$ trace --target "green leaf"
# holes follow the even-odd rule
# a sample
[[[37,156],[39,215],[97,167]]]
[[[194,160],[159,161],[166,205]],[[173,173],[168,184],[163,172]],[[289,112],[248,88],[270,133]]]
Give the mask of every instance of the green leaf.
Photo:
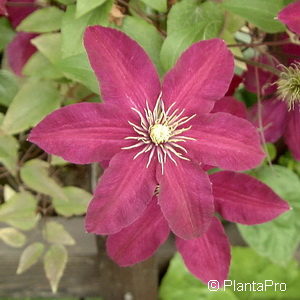
[[[220,37],[221,38],[228,44],[234,44],[236,43],[235,36],[236,32],[243,26],[245,22],[244,18],[243,18],[228,11],[225,15],[225,17],[222,31]],[[238,47],[231,47],[230,50],[233,54],[233,55],[241,57],[243,56],[241,49]],[[242,68],[240,69],[246,70],[247,68],[245,63],[240,61],[235,61],[236,66]]]
[[[62,276],[68,259],[68,255],[67,251],[64,246],[60,245],[52,245],[45,255],[44,258],[44,267],[47,279],[49,280],[53,294],[57,292],[58,285]]]
[[[53,205],[57,213],[66,217],[69,217],[75,215],[81,215],[85,213],[87,209],[87,206],[92,197],[92,195],[84,190],[76,187],[71,186],[67,187],[63,187],[64,193],[67,197],[67,200],[66,200],[59,198],[54,198],[52,199]]]
[[[58,3],[60,3],[64,5],[70,5],[74,3],[76,1],[74,0],[54,0]]]
[[[140,13],[147,15],[153,14],[153,9],[148,6],[143,2],[140,0],[130,0],[130,6],[128,7],[130,14],[131,15],[139,18],[141,17]]]
[[[271,280],[275,283],[285,283],[287,286],[287,291],[281,293],[277,288],[277,292],[274,287],[268,288],[264,292],[253,291],[243,291],[239,292],[235,289],[235,294],[240,300],[257,299],[264,299],[268,300],[275,299],[297,299],[300,292],[299,279],[300,275],[298,263],[294,260],[284,267],[273,264],[267,259],[260,256],[251,249],[243,247],[234,247],[232,250],[232,260],[230,274],[230,279],[239,282],[247,283],[248,282],[263,283],[267,280]]]
[[[59,104],[61,99],[58,91],[54,83],[50,81],[46,81],[35,79],[31,79],[26,82],[19,91],[13,100],[5,116],[2,126],[3,131],[9,134],[15,134],[25,130],[37,124],[43,117],[59,107]]]
[[[284,6],[283,0],[269,1],[271,0],[223,0],[223,6],[230,11],[244,18],[258,27],[263,30],[269,33],[273,33],[285,31],[284,25],[279,22],[276,18],[278,13]]]
[[[167,10],[167,0],[140,0],[143,2],[147,5],[156,10],[160,12],[166,12]]]
[[[48,171],[49,165],[47,162],[37,159],[27,161],[20,170],[20,175],[25,184],[29,187],[38,192],[54,197],[58,197],[67,201],[67,198],[62,188],[48,175]]]
[[[62,24],[62,54],[63,58],[74,56],[85,52],[83,45],[83,34],[87,26],[93,25],[97,25],[108,26],[108,15],[111,9],[112,5],[112,1],[110,0],[104,4],[87,14],[79,18],[75,18],[75,6],[69,6],[64,16]],[[82,0],[86,3],[88,1]]]
[[[58,62],[61,57],[61,34],[59,33],[47,33],[49,34],[44,34],[37,37],[31,40],[31,43],[35,46],[36,46],[39,51],[54,64]]]
[[[61,166],[65,165],[70,163],[69,162],[60,157],[55,155],[51,155],[51,165],[56,166]]]
[[[163,71],[160,60],[160,50],[163,42],[163,38],[154,26],[150,24],[143,20],[136,17],[127,16],[123,22],[122,30],[133,39],[139,43],[144,49],[150,57],[156,66],[158,71],[162,75]]]
[[[22,253],[20,258],[18,267],[16,272],[17,274],[21,274],[37,263],[44,251],[44,244],[43,244],[39,242],[35,242],[25,248]]]
[[[52,79],[58,79],[63,77],[63,74],[40,52],[36,52],[36,53],[32,55],[25,65],[22,70],[22,73],[26,76],[34,76],[38,78],[51,80]]]
[[[2,123],[4,119],[4,115],[1,111],[0,114],[0,128],[2,124]]]
[[[16,76],[11,72],[7,70],[2,69],[1,71],[0,69],[0,104],[4,105],[5,106],[9,106],[9,105],[15,96],[18,90],[18,81]]]
[[[267,151],[271,161],[275,159],[277,155],[277,150],[274,144],[270,143],[266,143],[266,145]]]
[[[18,248],[23,246],[24,245],[26,241],[26,237],[23,233],[16,229],[11,227],[6,227],[8,228],[1,228],[0,231],[0,239],[2,239],[7,245]]]
[[[211,292],[208,290],[207,285],[205,285],[192,275],[186,268],[179,254],[176,254],[171,261],[167,272],[162,281],[160,289],[159,299],[164,300],[181,300],[185,299],[192,300],[224,300],[222,299],[231,300],[238,300],[230,290],[216,292],[218,293]]]
[[[293,209],[285,213],[271,222],[253,226],[249,226],[237,225],[243,237],[250,246],[261,255],[267,257],[275,263],[285,265],[291,260],[300,240],[299,232],[300,226],[300,181],[297,175],[288,169],[281,166],[273,165],[272,168],[268,166],[265,166],[252,173],[257,178],[271,187],[275,192],[289,203]]]
[[[19,229],[24,230],[28,230],[34,227],[36,223],[37,219],[36,210],[36,201],[34,197],[30,193],[26,192],[22,192],[14,195],[9,201],[4,203],[0,205],[0,222],[4,222]]]
[[[99,94],[99,89],[98,82],[93,71],[92,70],[87,57],[86,53],[74,56],[61,60],[57,66],[63,73],[66,77],[77,82],[81,83],[88,88],[94,93]]]
[[[43,234],[44,234],[44,238],[50,243],[58,244],[63,245],[74,245],[75,241],[69,233],[65,230],[64,226],[54,221],[50,221],[46,223],[45,228]]]
[[[4,187],[3,191],[4,197],[5,202],[9,201],[16,193],[16,191],[7,184],[5,184]]]
[[[54,6],[42,8],[35,11],[28,16],[18,25],[17,30],[18,31],[30,32],[43,33],[59,30],[61,26],[62,20],[64,13],[63,11]]]
[[[32,44],[36,46],[39,51],[33,55],[25,66],[23,72],[26,75],[36,76],[41,77],[47,79],[54,79],[61,78],[64,76],[57,65],[61,58],[61,48],[62,44],[61,39],[61,33],[47,33],[39,36],[31,40]]]
[[[181,53],[185,50],[192,44],[198,41],[217,37],[221,32],[223,24],[224,18],[223,12],[217,3],[207,2],[201,4],[196,0],[190,0],[177,3],[172,8],[169,14],[168,21],[168,35],[163,44],[160,56],[162,64],[166,70],[170,69],[175,63]]]
[[[16,175],[17,171],[18,155],[19,144],[18,142],[13,136],[9,135],[0,135],[0,161],[7,169],[10,172],[14,175]]]
[[[267,300],[280,299],[297,299],[300,291],[299,281],[300,277],[300,272],[297,261],[292,261],[286,268],[271,263],[268,259],[261,257],[249,248],[233,247],[231,252],[232,256],[229,280],[231,280],[232,286],[236,282],[236,288],[230,287],[227,281],[226,286],[221,290],[217,292],[210,292],[207,287],[191,274],[187,270],[179,254],[175,255],[170,264],[167,272],[162,281],[160,289],[160,300],[180,300],[184,299],[193,300],[234,300],[263,299]],[[265,280],[272,280],[274,283],[274,287],[267,287],[265,291],[261,292],[257,291],[250,291],[249,283],[255,282],[264,284]],[[287,291],[280,293],[279,288],[275,291],[275,283],[287,283]],[[248,283],[247,291],[238,292],[237,285],[240,283]]]
[[[0,52],[4,49],[13,38],[15,34],[14,30],[12,29],[10,24],[7,18],[2,18],[4,17],[0,18],[0,33],[1,31],[0,38]]]
[[[78,18],[84,15],[98,7],[103,4],[106,0],[88,0],[90,1],[84,0],[77,0],[76,11],[76,18]]]

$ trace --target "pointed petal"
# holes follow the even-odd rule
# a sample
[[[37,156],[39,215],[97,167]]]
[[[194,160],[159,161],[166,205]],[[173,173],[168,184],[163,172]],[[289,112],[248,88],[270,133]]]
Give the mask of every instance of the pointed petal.
[[[176,245],[178,250],[182,256],[185,263],[190,272],[205,283],[211,280],[217,280],[221,286],[228,275],[231,257],[230,252],[230,245],[221,223],[215,216],[212,221],[211,225],[205,235],[196,239],[189,240],[185,240],[178,238],[176,240]]]
[[[235,74],[234,75],[231,82],[228,90],[225,95],[226,96],[233,96],[235,92],[235,91],[243,80],[243,77]]]
[[[19,32],[21,33],[17,33],[13,40],[10,42],[7,48],[8,62],[10,67],[16,75],[22,76],[22,70],[24,66],[27,62],[30,57],[37,51],[36,47],[31,44],[31,39],[32,39],[37,36],[36,34]]]
[[[138,44],[123,33],[117,30],[100,26],[92,26],[87,28],[84,37],[84,44],[89,57],[90,63],[100,83],[101,91],[103,99],[124,107],[134,107],[143,111],[147,100],[152,108],[160,92],[160,84],[158,76],[154,67],[151,61],[143,49]]]
[[[291,3],[281,10],[278,15],[278,19],[283,23],[288,26],[288,28],[298,34],[300,34],[300,24],[299,20],[300,10],[300,1],[296,1],[296,2]]]
[[[216,102],[212,111],[211,110],[212,113],[219,112],[225,112],[236,116],[242,118],[246,119],[247,117],[247,111],[246,107],[244,103],[235,99],[235,98],[230,96],[226,96]]]
[[[119,232],[109,236],[106,243],[108,255],[117,263],[121,266],[129,266],[144,260],[152,256],[159,246],[165,242],[170,232],[167,221],[165,219],[157,202],[157,197],[153,197],[150,204],[144,212],[142,216],[133,223]]]
[[[8,17],[13,27],[16,28],[21,22],[24,19],[38,8],[38,5],[35,4],[36,0],[10,0],[6,1],[12,3],[17,1],[17,5],[11,5],[7,6]]]
[[[185,135],[195,138],[197,141],[188,141],[186,145],[189,155],[199,162],[229,170],[244,170],[253,168],[260,164],[265,156],[261,149],[259,136],[254,126],[248,121],[226,113],[216,113],[212,114],[207,114],[197,117],[192,120],[192,127]]]
[[[62,157],[68,161],[79,164],[83,164],[110,159],[115,154],[121,150],[121,148],[127,145],[124,139],[127,136],[132,135],[130,127],[123,118],[117,107],[108,104],[92,103],[79,103],[63,107],[55,111],[46,117],[31,131],[28,140],[36,144],[41,148],[48,153],[57,155]]]
[[[297,106],[293,111],[289,112],[288,117],[288,121],[286,131],[284,137],[285,140],[292,154],[296,160],[300,161],[300,106]]]
[[[93,198],[89,205],[86,218],[86,229],[88,232],[105,235],[118,232],[123,228],[133,223],[137,218],[141,216],[152,198],[157,183],[155,179],[155,163],[151,163],[148,169],[146,167],[148,155],[141,155],[133,161],[135,151],[123,150],[114,156],[110,162],[108,167],[101,178],[97,187]]]
[[[286,66],[292,63],[298,62],[299,60],[300,45],[298,44],[290,43],[277,47],[281,50],[278,53],[279,59],[284,62],[284,66],[285,64]],[[287,39],[290,37],[285,33],[284,33],[280,35],[280,38],[283,40]]]
[[[262,125],[264,129],[264,135],[266,142],[270,142],[272,143],[277,141],[283,134],[285,130],[286,126],[288,113],[286,104],[284,102],[277,99],[266,100],[261,102],[261,111]],[[250,112],[249,117],[253,124],[259,129],[259,116],[257,104],[251,108]]]
[[[258,77],[259,85],[261,89],[260,92],[263,95],[269,95],[275,92],[276,92],[277,87],[273,84],[278,78],[277,76],[272,73],[262,69],[258,68]],[[247,65],[248,70],[245,74],[245,78],[244,83],[247,90],[253,93],[257,93],[256,74],[255,67],[251,65]],[[267,55],[262,55],[258,57],[255,61],[259,63],[265,64],[275,68],[280,64],[278,60],[274,57],[269,54]]]
[[[276,194],[268,186],[254,178],[246,174],[232,172],[230,171],[223,171],[212,174],[209,177],[213,185],[213,192],[216,210],[228,221],[249,225],[259,224],[265,222],[270,221],[289,209],[289,205]]]
[[[163,84],[163,99],[167,108],[174,102],[176,102],[175,107],[184,108],[189,112],[196,113],[205,113],[211,110],[215,102],[224,96],[230,84],[233,74],[233,68],[234,66],[232,54],[226,47],[225,43],[219,39],[210,39],[212,40],[201,41],[193,45],[184,52],[178,60],[174,68],[169,71],[166,75]]]
[[[214,211],[211,184],[206,173],[201,168],[201,167],[189,161],[182,161],[177,160],[177,166],[171,161],[167,159],[165,166],[164,174],[162,174],[161,169],[157,167],[157,177],[160,187],[160,191],[158,196],[159,200],[159,204],[165,217],[167,220],[172,231],[178,236],[185,239],[191,239],[199,236],[205,232],[208,228]]]
[[[5,6],[7,1],[7,0],[0,0],[0,16],[4,16],[2,15],[7,16],[8,14]]]

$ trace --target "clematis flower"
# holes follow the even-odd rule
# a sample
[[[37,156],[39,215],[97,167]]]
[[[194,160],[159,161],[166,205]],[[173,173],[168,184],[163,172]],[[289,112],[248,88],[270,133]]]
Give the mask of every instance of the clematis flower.
[[[288,26],[288,28],[298,34],[300,34],[300,23],[299,19],[300,11],[300,1],[296,1],[292,3],[291,3],[281,10],[278,15],[278,19],[283,23]]]
[[[300,160],[300,134],[299,130],[300,122],[300,108],[299,104],[300,96],[295,93],[294,88],[297,89],[297,82],[300,72],[299,66],[296,63],[283,70],[279,79],[277,79],[277,87],[278,91],[276,95],[268,99],[262,101],[261,105],[261,115],[264,134],[266,142],[276,142],[279,138],[283,137],[291,152],[295,159]],[[259,127],[258,114],[258,109],[256,104],[250,111],[249,116],[255,126]],[[289,96],[290,91],[293,95]]]
[[[295,159],[300,160],[300,133],[299,129],[300,123],[300,60],[300,46],[290,43],[276,47],[280,50],[275,52],[276,58],[269,55],[261,55],[260,61],[277,68],[280,72],[279,77],[264,71],[258,71],[260,85],[265,92],[265,96],[270,95],[269,99],[263,101],[261,115],[266,142],[276,142],[279,138],[283,137],[291,152]],[[296,13],[300,8],[300,0],[289,5],[279,13],[278,18],[296,33],[300,33],[299,28],[300,21],[295,20]],[[247,73],[245,85],[248,90],[252,91],[251,83],[255,81],[254,71],[250,69]],[[249,116],[258,128],[258,113],[257,106],[254,106]],[[287,38],[286,34],[280,36],[283,39]]]
[[[158,199],[158,204],[171,230],[179,237],[185,239],[192,239],[203,235],[209,228],[213,218],[214,206],[211,182],[200,165],[207,164],[230,170],[244,170],[252,168],[260,164],[264,157],[256,130],[250,122],[226,113],[210,113],[216,101],[224,96],[229,86],[233,73],[233,58],[222,40],[216,39],[198,42],[185,51],[174,66],[165,76],[161,85],[156,71],[148,56],[140,46],[123,33],[114,29],[97,26],[92,26],[85,31],[84,42],[91,65],[99,81],[102,95],[106,103],[79,103],[64,107],[50,114],[31,131],[29,140],[49,153],[57,155],[73,163],[83,164],[110,160],[109,165],[100,180],[88,209],[86,219],[86,231],[98,234],[114,234],[133,223],[148,209],[154,196]]]
[[[0,16],[4,16],[2,15],[6,16],[8,15],[6,7],[6,1],[8,0],[0,0]]]
[[[270,221],[289,209],[288,204],[279,197],[267,186],[253,177],[245,174],[228,171],[222,171],[208,176],[212,184],[214,200],[216,210],[226,220],[247,225],[252,225]],[[164,217],[159,206],[157,197],[155,196],[141,217],[132,224],[119,232],[108,237],[107,242],[107,251],[110,257],[121,266],[129,266],[146,259],[154,254],[157,249],[167,238],[170,232],[169,226]],[[227,277],[230,264],[230,245],[225,233],[222,225],[218,218],[214,217],[207,232],[200,237],[190,240],[185,240],[176,236],[176,243],[177,249],[181,254],[188,269],[198,278],[206,283],[210,280],[218,280],[221,284]]]
[[[22,76],[22,70],[25,65],[30,57],[37,51],[36,47],[30,41],[38,35],[34,33],[18,32],[13,39],[9,44],[7,48],[8,63],[14,73],[19,76]],[[34,5],[35,0],[12,0],[2,1],[0,0],[0,16],[2,12],[6,16],[7,16],[13,28],[16,28],[21,22],[25,18],[37,9]],[[20,6],[5,5],[8,4],[12,4],[17,1],[17,4],[24,4]]]

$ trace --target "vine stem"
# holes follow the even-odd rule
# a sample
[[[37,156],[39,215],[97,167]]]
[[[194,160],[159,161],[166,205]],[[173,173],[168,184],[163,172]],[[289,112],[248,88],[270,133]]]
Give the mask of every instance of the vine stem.
[[[166,37],[166,32],[162,30],[157,26],[154,23],[152,19],[148,17],[145,13],[138,9],[132,6],[131,4],[124,0],[118,0],[117,2],[121,3],[120,4],[125,6],[131,9],[137,13],[140,17],[150,24],[154,26],[163,37]]]
[[[271,67],[273,66],[268,65],[258,62],[246,59],[242,57],[234,55],[234,58],[239,61],[245,62],[246,64],[254,66],[255,68],[259,68],[274,74],[278,76],[280,75],[280,71],[275,68]]]
[[[271,46],[284,45],[292,43],[290,39],[285,39],[287,40],[275,41],[269,41],[257,43],[243,43],[229,44],[226,46],[231,47],[250,47],[252,48],[262,46]]]
[[[255,78],[257,94],[257,112],[258,116],[259,134],[260,134],[264,150],[267,156],[267,160],[270,167],[272,167],[272,163],[271,160],[266,144],[266,139],[265,139],[263,123],[262,118],[262,108],[261,97],[260,88],[259,77],[258,68],[256,65],[254,68],[255,74]]]

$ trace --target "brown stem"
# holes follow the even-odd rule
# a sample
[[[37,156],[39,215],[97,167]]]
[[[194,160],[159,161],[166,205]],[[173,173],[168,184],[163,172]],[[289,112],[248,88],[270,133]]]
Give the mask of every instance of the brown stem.
[[[287,40],[275,41],[269,41],[257,43],[243,43],[229,44],[228,47],[250,47],[252,48],[265,45],[266,46],[273,46],[289,44],[291,43],[290,39],[285,39]]]
[[[246,64],[251,65],[255,67],[259,68],[274,74],[278,76],[280,75],[280,71],[275,68],[274,68],[271,66],[254,61],[246,59],[242,57],[236,56],[234,56],[235,59],[239,61],[245,62]]]
[[[137,13],[140,17],[150,24],[155,26],[158,31],[159,31],[162,36],[166,37],[166,32],[157,27],[151,19],[143,12],[138,9],[137,9],[124,0],[118,0],[119,3],[131,9]]]
[[[257,96],[257,110],[258,118],[259,132],[265,153],[266,153],[267,157],[268,164],[272,167],[272,163],[271,160],[266,143],[266,139],[265,139],[263,123],[262,118],[262,113],[261,94],[258,68],[256,65],[254,68],[255,73],[255,77]]]

